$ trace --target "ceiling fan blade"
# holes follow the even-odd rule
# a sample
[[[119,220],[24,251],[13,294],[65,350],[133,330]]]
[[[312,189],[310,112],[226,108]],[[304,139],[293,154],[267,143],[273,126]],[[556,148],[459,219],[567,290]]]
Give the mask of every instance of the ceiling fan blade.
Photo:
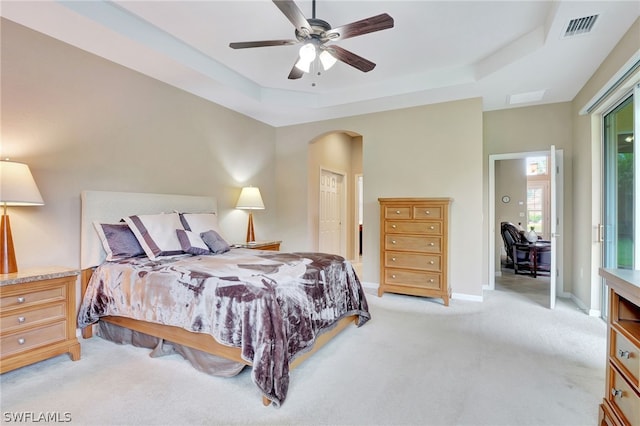
[[[335,45],[327,46],[327,50],[337,59],[361,71],[365,72],[369,72],[375,68],[376,64],[370,61],[347,50]]]
[[[379,15],[371,17],[329,30],[325,34],[325,38],[329,39],[333,41],[341,40],[378,31],[391,28],[394,26],[394,20],[389,14],[384,13]]]
[[[288,79],[295,80],[295,79],[299,79],[303,76],[304,72],[295,66],[295,63],[289,74]]]
[[[258,47],[281,46],[297,44],[300,41],[296,40],[267,40],[265,41],[259,41],[237,42],[233,42],[229,44],[229,47],[236,49],[253,48]]]
[[[290,0],[273,0],[273,2],[288,19],[296,28],[300,32],[304,34],[309,34],[312,32],[311,27],[304,15],[297,6],[294,1]]]

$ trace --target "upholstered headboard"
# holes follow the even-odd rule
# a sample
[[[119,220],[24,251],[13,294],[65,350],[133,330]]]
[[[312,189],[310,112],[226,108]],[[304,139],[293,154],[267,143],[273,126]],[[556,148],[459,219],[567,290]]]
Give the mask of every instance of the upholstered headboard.
[[[81,191],[81,269],[87,269],[101,264],[106,257],[102,244],[94,227],[94,220],[103,223],[116,223],[126,216],[144,214],[152,214],[177,211],[182,212],[199,213],[212,212],[217,214],[217,201],[215,197],[164,194],[97,191],[96,191]]]

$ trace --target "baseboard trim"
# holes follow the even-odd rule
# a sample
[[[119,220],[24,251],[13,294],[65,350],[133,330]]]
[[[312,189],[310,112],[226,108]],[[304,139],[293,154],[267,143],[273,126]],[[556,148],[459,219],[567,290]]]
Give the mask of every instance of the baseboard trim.
[[[602,314],[601,310],[593,309],[592,309],[588,307],[579,299],[572,293],[568,293],[568,297],[577,305],[579,309],[586,313],[589,316],[597,317],[601,317],[603,315]]]
[[[362,287],[367,288],[374,289],[378,289],[379,285],[378,283],[361,281],[361,283]]]
[[[463,300],[479,302],[483,302],[483,295],[479,295],[479,296],[475,295],[471,295],[462,293],[457,293],[453,292],[451,298],[454,299],[459,300]]]

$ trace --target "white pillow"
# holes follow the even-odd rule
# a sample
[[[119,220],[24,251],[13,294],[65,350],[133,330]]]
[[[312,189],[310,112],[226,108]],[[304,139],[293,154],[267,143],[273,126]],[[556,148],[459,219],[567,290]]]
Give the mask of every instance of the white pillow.
[[[209,230],[216,230],[219,234],[218,219],[216,213],[181,213],[180,215],[184,229],[191,231],[198,235]]]
[[[155,260],[159,257],[164,256],[171,256],[183,254],[181,245],[176,233],[177,229],[184,229],[177,213],[166,213],[168,214],[145,215],[135,215],[123,218],[123,219],[129,226],[147,255],[150,259]]]
[[[197,255],[203,255],[211,253],[209,248],[200,236],[190,231],[179,229],[175,231],[180,242],[182,250],[186,253]]]

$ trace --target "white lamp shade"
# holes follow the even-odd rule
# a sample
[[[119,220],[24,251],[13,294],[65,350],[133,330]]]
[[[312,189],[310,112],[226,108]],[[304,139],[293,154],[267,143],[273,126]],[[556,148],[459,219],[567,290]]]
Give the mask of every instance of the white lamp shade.
[[[337,59],[330,53],[326,50],[323,50],[319,57],[325,71],[329,70],[337,61]]]
[[[257,210],[265,208],[259,189],[256,187],[244,187],[241,192],[237,203],[236,208],[241,209]]]
[[[26,164],[6,161],[0,161],[0,204],[11,206],[45,205],[44,203],[29,168]]]

